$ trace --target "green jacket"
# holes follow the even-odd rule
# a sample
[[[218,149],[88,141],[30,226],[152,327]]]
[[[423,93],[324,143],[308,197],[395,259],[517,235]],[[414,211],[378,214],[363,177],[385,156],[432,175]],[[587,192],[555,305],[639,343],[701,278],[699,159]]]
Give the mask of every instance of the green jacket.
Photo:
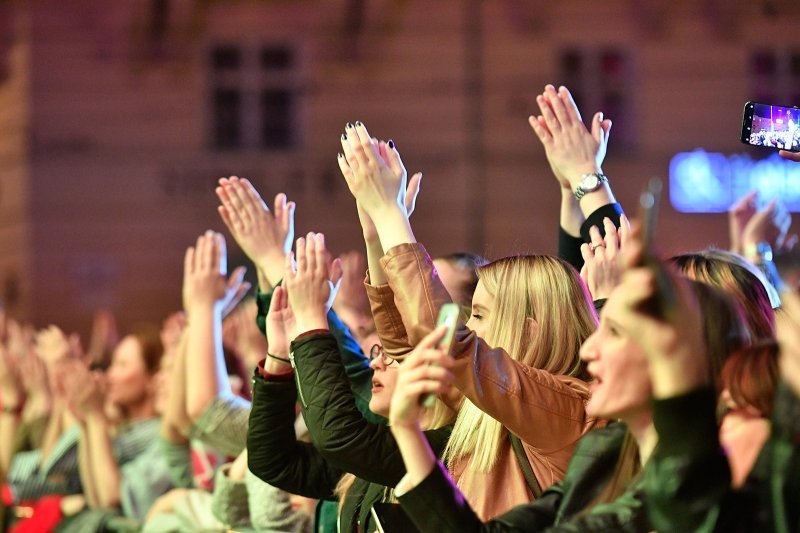
[[[330,331],[336,339],[339,346],[342,362],[359,410],[366,419],[374,423],[387,423],[386,419],[369,410],[369,402],[371,398],[371,390],[372,370],[369,366],[369,362],[347,327],[338,317],[332,309],[328,314],[328,324]],[[266,332],[266,317],[271,303],[272,291],[265,293],[258,289],[256,294],[257,312],[256,322],[261,332]]]
[[[345,497],[340,515],[341,532],[375,531],[369,512],[373,503],[388,500],[390,489],[396,485],[405,473],[405,467],[397,445],[387,425],[368,422],[358,410],[345,372],[336,338],[331,333],[316,333],[292,342],[291,355],[295,365],[294,381],[266,381],[258,374],[254,379],[253,403],[248,434],[248,464],[251,471],[266,482],[289,492],[319,499],[334,499],[334,489],[343,475],[348,472],[356,475],[356,479]],[[314,445],[298,442],[294,435],[293,423],[296,403],[299,398]],[[447,427],[425,432],[435,453],[442,453],[452,428]]]
[[[422,483],[398,498],[406,512],[422,531],[451,532],[505,532],[572,531],[577,532],[598,531],[648,532],[653,529],[648,520],[642,501],[641,482],[632,484],[625,493],[612,503],[595,506],[590,513],[582,514],[583,510],[590,506],[612,475],[628,429],[623,423],[612,423],[606,427],[589,432],[579,442],[563,480],[551,486],[536,501],[520,505],[484,524],[473,511],[447,475],[440,463]]]
[[[731,532],[787,532],[800,530],[800,458],[798,451],[800,440],[800,400],[787,385],[781,384],[777,391],[772,419],[772,434],[762,449],[743,487],[738,492],[730,488],[730,473],[727,460],[719,444],[715,413],[716,399],[711,391],[694,391],[675,398],[654,402],[654,419],[660,442],[645,472],[645,487],[651,520],[659,532],[710,531]]]

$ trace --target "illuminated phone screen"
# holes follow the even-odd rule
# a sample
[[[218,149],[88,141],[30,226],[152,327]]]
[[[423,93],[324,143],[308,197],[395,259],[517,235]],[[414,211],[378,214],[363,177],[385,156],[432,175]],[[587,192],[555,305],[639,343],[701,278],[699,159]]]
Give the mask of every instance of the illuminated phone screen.
[[[793,151],[800,151],[800,109],[755,103],[753,107],[752,122],[750,127],[749,144]]]

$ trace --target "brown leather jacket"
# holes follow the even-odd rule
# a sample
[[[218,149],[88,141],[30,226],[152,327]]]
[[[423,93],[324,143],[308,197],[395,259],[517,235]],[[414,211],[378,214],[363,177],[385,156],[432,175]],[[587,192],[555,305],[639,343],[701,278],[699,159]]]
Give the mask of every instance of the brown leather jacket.
[[[456,364],[453,368],[455,386],[478,407],[497,420],[521,439],[533,471],[542,489],[563,478],[577,441],[588,431],[605,424],[586,415],[584,407],[590,395],[587,384],[576,378],[558,375],[530,367],[513,359],[502,349],[490,347],[471,330],[464,328],[457,332],[452,351]],[[400,245],[389,250],[381,261],[389,286],[367,286],[378,333],[388,354],[394,356],[406,355],[435,325],[439,308],[450,300],[424,247],[419,243]],[[492,471],[484,474],[466,471],[463,464],[450,465],[454,478],[474,509],[484,521],[533,498],[511,445],[507,440]]]

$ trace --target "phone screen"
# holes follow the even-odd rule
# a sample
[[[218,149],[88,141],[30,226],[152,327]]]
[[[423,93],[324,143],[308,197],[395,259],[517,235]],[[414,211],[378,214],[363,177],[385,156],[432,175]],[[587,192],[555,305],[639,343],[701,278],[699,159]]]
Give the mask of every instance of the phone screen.
[[[741,141],[747,144],[791,151],[800,152],[800,109],[752,102],[748,102],[745,106]]]

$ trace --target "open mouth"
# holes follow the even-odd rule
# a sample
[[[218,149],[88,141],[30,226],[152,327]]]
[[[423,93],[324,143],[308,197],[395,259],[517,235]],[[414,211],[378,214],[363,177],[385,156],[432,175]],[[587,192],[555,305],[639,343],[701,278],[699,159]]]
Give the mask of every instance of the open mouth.
[[[384,387],[383,386],[380,382],[376,380],[372,380],[372,391],[373,393],[382,389]]]

